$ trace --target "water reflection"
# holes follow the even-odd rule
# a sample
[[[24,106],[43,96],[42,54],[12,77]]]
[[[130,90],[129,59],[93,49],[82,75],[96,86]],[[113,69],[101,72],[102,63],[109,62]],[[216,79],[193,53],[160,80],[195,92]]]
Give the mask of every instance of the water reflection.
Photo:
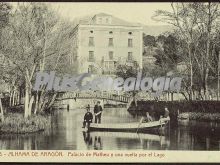
[[[164,135],[142,134],[144,133],[136,134],[138,133],[120,132],[83,132],[82,128],[82,121],[85,110],[70,110],[69,111],[65,110],[56,111],[52,117],[53,124],[51,126],[47,131],[31,134],[17,135],[12,135],[0,134],[0,148],[3,150],[7,150],[11,149],[16,150],[220,150],[220,124],[218,123],[199,122],[185,121],[176,123],[170,126],[170,129],[167,129]],[[136,122],[141,119],[138,117],[133,117],[128,113],[126,109],[104,109],[102,121],[106,123],[115,123]]]
[[[87,132],[83,131],[83,138],[86,145],[86,149],[89,150],[95,150],[110,149],[114,149],[112,145],[113,144],[117,144],[117,146],[121,146],[120,150],[121,149],[159,149],[168,149],[169,145],[169,143],[167,143],[167,141],[164,136],[154,135],[148,134],[126,133],[128,132]],[[106,140],[106,143],[102,142]]]
[[[3,150],[15,149],[20,150],[38,150],[39,142],[40,137],[42,137],[42,133],[36,133],[38,134],[20,135],[1,135],[0,142],[0,148]]]
[[[99,137],[95,136],[94,147],[95,150],[102,150],[102,144],[101,137]]]

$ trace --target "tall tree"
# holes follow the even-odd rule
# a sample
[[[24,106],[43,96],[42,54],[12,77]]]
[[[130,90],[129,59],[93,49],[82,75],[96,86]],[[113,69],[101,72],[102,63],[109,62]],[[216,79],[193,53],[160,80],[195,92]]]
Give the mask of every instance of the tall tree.
[[[197,71],[200,75],[200,80],[201,80],[205,98],[208,99],[208,82],[212,52],[213,47],[211,45],[212,39],[215,33],[216,26],[220,16],[219,12],[218,3],[212,3],[171,3],[172,12],[162,10],[158,10],[155,14],[154,19],[166,22],[176,27],[176,34],[178,34],[178,39],[181,41],[182,47],[185,51],[185,59],[184,57],[185,62],[188,66],[189,70],[190,88],[190,99],[193,99],[193,89],[195,78]]]
[[[11,7],[8,3],[0,2],[0,41],[2,40],[2,32],[4,28],[8,25],[10,12],[11,11]],[[1,77],[0,75],[0,80],[1,84],[5,84],[5,78],[3,77],[5,77],[4,66],[4,57],[2,55],[2,46],[0,42],[0,73]],[[3,122],[4,118],[4,112],[2,104],[2,101],[0,97],[0,107],[1,119]],[[6,86],[4,85],[5,86],[1,86],[0,88],[6,88]],[[2,93],[5,90],[1,89],[0,89]]]
[[[58,65],[63,57],[68,55],[70,49],[66,49],[71,45],[70,38],[70,31],[68,25],[63,22],[49,6],[43,3],[19,3],[10,18],[9,26],[5,29],[4,33],[3,48],[3,54],[11,64],[10,67],[13,68],[18,76],[22,81],[25,87],[24,89],[25,97],[24,113],[26,118],[31,115],[32,109],[36,113],[37,111],[41,111],[50,106],[55,99],[56,93],[51,95],[50,93],[45,91],[45,85],[39,91],[35,92],[32,90],[34,81],[35,73],[38,71],[47,71],[50,69],[54,70],[58,70],[62,67]]]
[[[174,35],[171,34],[169,35],[163,39],[163,43],[158,45],[157,53],[155,56],[156,58],[156,64],[163,68],[166,72],[169,72],[171,70],[175,70],[180,59],[181,54],[180,56],[179,45],[178,40],[176,39]]]

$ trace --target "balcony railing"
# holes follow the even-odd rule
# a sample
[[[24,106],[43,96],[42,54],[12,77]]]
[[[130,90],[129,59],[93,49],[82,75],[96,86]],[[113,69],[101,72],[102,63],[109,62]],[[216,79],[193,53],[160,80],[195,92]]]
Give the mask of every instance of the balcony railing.
[[[96,69],[92,68],[94,69],[90,69],[89,68],[88,73],[94,74],[97,74],[98,73]]]
[[[117,61],[115,58],[109,59],[110,58],[106,59],[103,59],[104,62],[110,62]]]
[[[106,74],[109,75],[117,73],[116,72],[116,71],[112,69],[113,70],[106,70],[106,69],[102,71],[102,74]]]

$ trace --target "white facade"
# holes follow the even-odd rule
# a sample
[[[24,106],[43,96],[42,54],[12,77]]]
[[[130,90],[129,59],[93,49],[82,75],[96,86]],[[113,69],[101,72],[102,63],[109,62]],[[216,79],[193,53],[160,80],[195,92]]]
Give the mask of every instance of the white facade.
[[[131,24],[109,15],[101,13],[93,17],[89,23],[81,23],[75,28],[72,53],[71,63],[78,66],[78,73],[82,73],[91,72],[97,74],[113,74],[118,64],[132,63],[132,61],[136,61],[142,69],[142,55],[143,47],[142,38],[143,34],[141,26]]]

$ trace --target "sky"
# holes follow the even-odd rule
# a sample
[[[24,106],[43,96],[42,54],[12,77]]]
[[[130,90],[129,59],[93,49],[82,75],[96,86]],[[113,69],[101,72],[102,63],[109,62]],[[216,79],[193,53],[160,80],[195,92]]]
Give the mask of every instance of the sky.
[[[112,15],[130,22],[141,23],[147,25],[165,25],[165,23],[161,22],[156,22],[150,18],[154,15],[154,14],[156,10],[166,10],[170,11],[171,10],[170,3],[139,3],[127,3],[129,2],[123,3],[115,3],[101,2],[103,3],[97,2],[83,2],[79,3],[67,2],[59,3],[61,2],[50,2],[55,10],[57,10],[59,14],[65,18],[72,20],[76,18],[99,13],[106,13]]]

